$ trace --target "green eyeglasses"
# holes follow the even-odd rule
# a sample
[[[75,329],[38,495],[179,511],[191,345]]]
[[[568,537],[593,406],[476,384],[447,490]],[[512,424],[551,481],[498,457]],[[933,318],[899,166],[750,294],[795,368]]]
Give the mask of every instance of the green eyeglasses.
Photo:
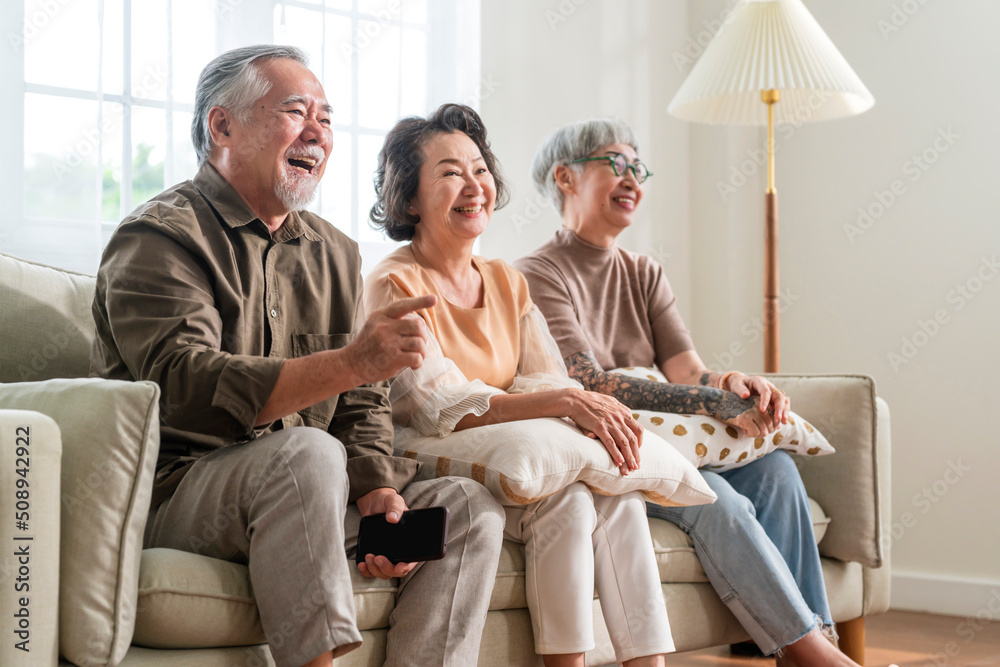
[[[616,176],[624,176],[627,170],[631,169],[634,177],[639,184],[644,183],[648,177],[653,175],[641,161],[637,161],[633,164],[629,164],[625,156],[620,153],[616,153],[612,156],[605,156],[581,158],[572,161],[572,163],[580,163],[589,161],[604,160],[609,161]]]

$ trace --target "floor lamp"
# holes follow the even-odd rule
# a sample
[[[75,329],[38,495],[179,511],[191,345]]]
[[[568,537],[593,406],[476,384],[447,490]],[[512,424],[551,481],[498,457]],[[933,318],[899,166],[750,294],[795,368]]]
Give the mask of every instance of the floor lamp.
[[[765,196],[765,238],[764,363],[766,372],[779,372],[778,252],[777,247],[777,195],[774,179],[774,123],[803,123],[859,114],[874,106],[874,98],[800,0],[742,0],[733,9],[668,106],[668,113],[685,120],[717,124],[768,126],[768,185]]]

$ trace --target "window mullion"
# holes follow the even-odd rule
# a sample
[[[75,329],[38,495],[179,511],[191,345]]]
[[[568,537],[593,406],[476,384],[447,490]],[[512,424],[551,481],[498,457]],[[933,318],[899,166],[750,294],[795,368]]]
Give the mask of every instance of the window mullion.
[[[397,83],[396,100],[397,104],[396,117],[399,118],[402,116],[403,78],[403,62],[405,57],[405,53],[403,48],[404,44],[404,29],[401,25],[397,26],[399,39],[398,38],[399,58],[396,64],[397,68]]]
[[[132,0],[124,0],[123,5],[123,112],[122,119],[122,153],[121,204],[121,216],[123,217],[132,211],[132,119],[132,87],[131,77],[132,55],[131,51],[132,35],[132,23],[131,19],[132,5]]]
[[[5,131],[0,134],[0,181],[3,185],[5,213],[0,223],[0,248],[11,250],[10,239],[23,224],[25,192],[24,185],[25,154],[26,150],[23,131]],[[13,103],[3,105],[0,111],[0,120],[5,128],[25,128],[25,81],[24,42],[16,46],[12,42],[0,61],[0,90],[7,91]],[[25,2],[11,2],[6,5],[0,16],[0,33],[8,38],[24,38]]]
[[[359,166],[360,162],[359,145],[359,134],[360,126],[359,113],[360,109],[359,98],[359,74],[360,70],[359,59],[360,51],[358,47],[359,21],[358,0],[354,0],[352,4],[351,24],[352,46],[351,71],[352,102],[351,125],[351,138],[353,167],[351,171],[351,214],[350,235],[357,241],[360,237],[360,203],[358,194],[359,184]]]
[[[95,187],[97,191],[94,230],[94,241],[97,254],[99,257],[103,248],[102,237],[103,207],[104,194],[103,188],[105,135],[101,131],[97,135],[96,160],[97,166]],[[104,20],[105,4],[104,0],[98,0],[98,55],[97,84],[98,106],[97,110],[98,128],[104,129],[103,74],[104,46]]]
[[[167,32],[167,66],[165,118],[166,128],[165,134],[164,185],[169,187],[177,180],[174,151],[174,124],[173,120],[174,104],[174,67],[173,46],[174,42],[173,23],[173,0],[167,0],[166,10],[167,14],[166,20]]]
[[[321,51],[320,56],[321,60],[319,70],[319,75],[320,81],[326,81],[326,65],[327,59],[326,55],[327,27],[327,13],[324,8],[319,11],[321,23]],[[319,188],[319,210],[322,211],[325,204],[324,198],[323,188]]]
[[[61,216],[72,215],[77,240],[83,234],[89,256],[93,238],[101,242],[113,226],[136,205],[135,182],[139,177],[134,160],[135,146],[142,138],[140,121],[147,114],[165,123],[164,172],[166,186],[187,176],[180,171],[190,157],[177,122],[193,110],[193,105],[173,99],[181,74],[176,68],[186,46],[184,34],[174,35],[196,11],[178,0],[166,0],[166,99],[152,100],[132,80],[144,35],[133,33],[133,16],[143,19],[148,4],[137,0],[91,0],[97,11],[98,73],[95,89],[76,89],[83,81],[54,79],[64,86],[25,82],[25,50],[12,44],[12,57],[0,59],[0,86],[21,98],[0,112],[0,119],[9,127],[25,127],[25,94],[44,95],[38,104],[72,103],[80,107],[98,104],[96,118],[98,139],[93,141],[91,160],[96,156],[98,171],[95,179],[78,172],[75,187],[97,192],[97,205],[51,216],[41,216],[33,209],[28,225],[69,224]],[[362,13],[359,0],[353,0],[346,9],[328,7],[314,0],[205,0],[216,10],[215,53],[247,43],[274,41],[275,9],[279,4],[305,9],[323,21],[320,44],[313,54],[322,61],[313,65],[322,80],[329,80],[339,44],[332,33],[350,28],[353,49],[347,70],[334,87],[342,96],[350,90],[350,121],[333,126],[351,149],[351,163],[340,171],[350,174],[318,202],[323,212],[338,208],[337,218],[350,214],[350,225],[335,222],[356,239],[360,239],[367,213],[360,202],[369,200],[368,174],[359,170],[360,163],[369,164],[372,155],[361,155],[361,142],[369,149],[378,143],[372,137],[383,137],[387,128],[362,115],[360,95],[360,24],[369,20],[400,29],[395,45],[387,41],[366,43],[364,56],[377,61],[398,44],[400,62],[385,62],[384,67],[397,68],[396,115],[404,113],[404,73],[410,71],[402,59],[413,55],[409,36],[418,30],[426,32],[428,105],[432,107],[447,99],[466,99],[470,84],[478,87],[479,71],[475,49],[464,65],[455,58],[457,51],[467,55],[462,28],[473,27],[468,37],[474,41],[476,26],[464,20],[467,15],[478,19],[478,10],[470,12],[462,0],[432,0],[425,22],[404,21],[400,15],[387,18],[384,12]],[[8,194],[9,214],[0,224],[0,245],[16,253],[25,241],[25,206],[37,193],[25,191],[25,159],[35,151],[55,152],[39,139],[23,140],[24,133],[11,132],[0,135],[0,181]],[[17,35],[23,32],[25,2],[16,0],[0,14],[0,34]],[[120,211],[110,211],[105,220],[103,203],[113,201],[105,189],[104,174],[112,169],[120,187]],[[53,243],[51,248],[25,248],[24,256],[57,258],[68,250]],[[121,30],[122,67],[114,73],[105,69],[118,58],[116,22]],[[377,257],[383,244],[371,242],[366,232],[366,254]],[[120,127],[102,130],[113,121],[120,121]],[[117,89],[117,76],[123,77],[120,93]],[[92,237],[86,224],[97,229]],[[335,191],[337,201],[328,201]],[[344,71],[337,61],[336,72]]]

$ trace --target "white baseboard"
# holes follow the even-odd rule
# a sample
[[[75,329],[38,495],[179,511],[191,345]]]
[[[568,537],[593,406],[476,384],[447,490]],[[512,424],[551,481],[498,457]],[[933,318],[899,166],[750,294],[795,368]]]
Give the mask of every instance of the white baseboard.
[[[891,577],[891,608],[897,610],[924,612],[946,615],[966,617],[988,614],[994,619],[1000,619],[1000,581],[979,580],[925,575],[901,572],[894,572]]]

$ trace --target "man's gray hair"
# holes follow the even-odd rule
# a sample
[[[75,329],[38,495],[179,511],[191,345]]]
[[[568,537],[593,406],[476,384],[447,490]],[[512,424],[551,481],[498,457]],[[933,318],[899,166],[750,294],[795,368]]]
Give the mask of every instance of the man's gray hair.
[[[582,168],[582,164],[572,165],[572,160],[587,157],[602,147],[617,143],[627,144],[638,152],[638,146],[634,133],[628,125],[621,121],[610,119],[592,119],[578,122],[564,127],[547,137],[537,151],[532,162],[530,173],[537,190],[548,198],[558,212],[562,214],[564,205],[563,196],[555,180],[554,171],[559,165],[567,165],[579,172]]]
[[[223,107],[231,111],[241,123],[249,122],[254,103],[269,91],[270,85],[257,66],[258,61],[284,58],[294,60],[307,67],[308,59],[304,52],[296,47],[275,45],[256,45],[233,49],[218,56],[204,68],[198,79],[194,113],[191,130],[192,139],[200,167],[210,158],[212,143],[208,122],[209,111],[216,106]]]

